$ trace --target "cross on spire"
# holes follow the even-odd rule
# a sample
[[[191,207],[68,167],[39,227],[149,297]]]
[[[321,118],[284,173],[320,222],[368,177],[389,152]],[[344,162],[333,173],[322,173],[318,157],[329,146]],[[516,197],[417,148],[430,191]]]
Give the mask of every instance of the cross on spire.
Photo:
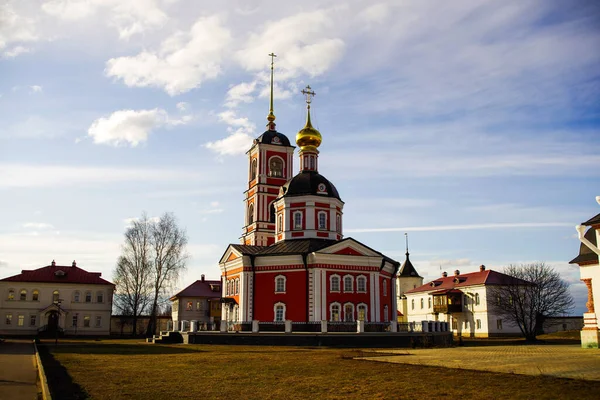
[[[270,106],[269,113],[267,117],[268,122],[269,121],[268,125],[267,125],[270,130],[275,130],[275,126],[274,122],[273,122],[276,118],[273,112],[273,90],[274,82],[273,84],[274,66],[274,58],[278,56],[272,52],[268,55],[271,57],[271,71],[270,94]]]
[[[404,236],[405,234],[406,248],[406,254],[408,257],[409,252],[408,247],[408,235],[405,231]]]
[[[310,105],[312,101],[312,97],[313,97],[317,94],[311,89],[310,85],[306,85],[308,86],[300,92],[305,95],[306,99],[307,107],[310,108]]]

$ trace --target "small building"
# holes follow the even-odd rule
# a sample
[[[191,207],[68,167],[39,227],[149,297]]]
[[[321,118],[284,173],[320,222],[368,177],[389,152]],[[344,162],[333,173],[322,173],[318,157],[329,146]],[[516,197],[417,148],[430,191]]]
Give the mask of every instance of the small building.
[[[487,270],[482,264],[478,272],[462,274],[457,269],[451,277],[445,271],[441,277],[418,287],[404,292],[407,322],[419,322],[424,320],[447,321],[455,336],[478,337],[521,336],[519,327],[494,314],[492,305],[493,299],[493,288],[499,285],[514,283],[516,278],[491,270]]]
[[[173,325],[176,330],[181,329],[181,321],[196,321],[202,329],[205,323],[208,329],[216,326],[217,328],[221,318],[221,280],[206,280],[204,275],[201,275],[201,279],[196,281],[181,291],[170,298],[172,302],[172,315]]]
[[[397,308],[397,318],[398,322],[408,322],[408,316],[407,300],[405,293],[408,291],[416,288],[422,286],[423,282],[423,277],[420,276],[411,262],[409,257],[408,246],[408,241],[407,244],[406,259],[401,266],[396,278]]]
[[[61,333],[72,335],[109,335],[114,284],[101,278],[101,273],[89,272],[77,267],[75,260],[71,266],[58,266],[53,260],[51,265],[33,270],[23,270],[20,274],[2,279],[0,281],[0,335],[36,335],[40,333],[54,334]]]

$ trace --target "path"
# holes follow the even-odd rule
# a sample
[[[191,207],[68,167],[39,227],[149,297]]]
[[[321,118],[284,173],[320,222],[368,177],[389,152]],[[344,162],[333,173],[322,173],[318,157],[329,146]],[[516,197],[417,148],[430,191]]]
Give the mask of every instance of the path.
[[[4,342],[0,343],[0,400],[28,400],[37,399],[37,366],[36,368],[33,344],[31,340],[12,340],[8,339]]]

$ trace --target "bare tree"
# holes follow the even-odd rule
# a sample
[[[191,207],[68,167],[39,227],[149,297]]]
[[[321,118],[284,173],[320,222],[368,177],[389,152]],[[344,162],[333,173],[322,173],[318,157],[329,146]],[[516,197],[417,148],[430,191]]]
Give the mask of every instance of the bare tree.
[[[504,273],[514,278],[506,284],[496,286],[491,292],[491,298],[488,302],[494,312],[519,327],[524,337],[529,341],[535,341],[538,334],[542,332],[543,321],[548,317],[566,315],[574,306],[574,301],[568,289],[568,285],[553,268],[542,262],[530,263],[532,264],[511,265],[505,268]]]
[[[141,219],[133,221],[130,226],[126,229],[125,238],[113,277],[116,287],[114,306],[121,315],[130,315],[133,320],[133,335],[137,335],[137,318],[147,310],[151,298],[152,284],[151,239],[152,223],[144,212]]]
[[[156,319],[159,309],[159,302],[160,298],[169,287],[175,283],[179,277],[180,273],[184,271],[186,267],[186,262],[189,256],[185,249],[188,241],[186,231],[178,226],[175,218],[172,213],[165,213],[151,226],[150,244],[152,255],[153,298],[150,317],[150,321],[146,332],[147,336],[153,335],[156,329]]]

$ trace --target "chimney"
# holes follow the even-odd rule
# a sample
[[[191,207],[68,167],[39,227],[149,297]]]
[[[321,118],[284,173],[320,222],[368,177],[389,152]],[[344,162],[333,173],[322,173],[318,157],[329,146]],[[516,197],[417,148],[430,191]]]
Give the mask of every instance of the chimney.
[[[55,260],[53,260],[51,264],[51,266],[56,266]]]
[[[204,282],[205,280],[205,276],[203,273],[201,276],[201,281]]]
[[[459,270],[455,270],[454,273],[455,277],[456,276],[460,275],[460,271]]]
[[[481,265],[480,268],[480,272],[482,272],[486,270],[486,269],[485,265]]]
[[[76,262],[75,259],[72,263],[72,267],[76,267]]]
[[[442,277],[445,277],[443,278],[447,277],[447,272],[444,271],[442,274]]]

